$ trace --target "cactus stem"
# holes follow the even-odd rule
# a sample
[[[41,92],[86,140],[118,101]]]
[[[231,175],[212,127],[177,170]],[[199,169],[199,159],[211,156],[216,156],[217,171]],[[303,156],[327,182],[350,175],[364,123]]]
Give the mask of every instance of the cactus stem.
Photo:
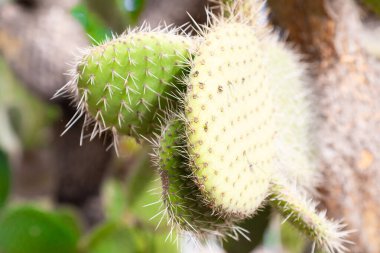
[[[288,221],[298,228],[302,233],[306,235],[319,247],[330,253],[339,253],[348,251],[344,245],[351,242],[347,239],[348,235],[355,231],[349,230],[344,230],[345,226],[341,221],[333,221],[326,219],[326,211],[318,212],[316,208],[317,204],[306,196],[303,191],[288,183],[285,180],[275,179],[272,181],[271,194],[268,201],[276,208],[285,219],[284,222]]]

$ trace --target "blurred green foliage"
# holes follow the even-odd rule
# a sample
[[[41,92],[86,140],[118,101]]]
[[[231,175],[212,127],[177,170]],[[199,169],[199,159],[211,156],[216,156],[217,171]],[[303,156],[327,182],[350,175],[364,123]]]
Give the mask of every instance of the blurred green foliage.
[[[73,227],[71,222],[67,222],[68,216],[50,212],[43,211],[30,206],[24,206],[22,207],[16,207],[5,210],[0,216],[0,252],[5,253],[40,253],[44,252],[67,253],[72,253],[76,252],[77,243],[79,239],[79,232]]]
[[[138,20],[138,18],[143,8],[145,1],[143,0],[118,0],[119,4],[119,6],[122,6],[123,8],[127,13],[129,17],[130,24],[136,24]]]
[[[85,4],[80,4],[73,8],[71,12],[74,17],[78,20],[84,29],[87,34],[91,37],[92,41],[90,41],[94,44],[96,44],[100,43],[108,38],[112,36],[111,30],[105,26],[105,25],[101,19],[99,18],[89,10]]]
[[[0,121],[0,128],[4,127],[4,125],[10,123],[13,131],[25,149],[31,149],[37,146],[46,144],[47,142],[46,138],[48,138],[47,131],[54,121],[58,119],[60,114],[58,109],[56,106],[50,105],[41,101],[28,91],[18,82],[2,59],[0,57],[0,109],[6,116],[6,120],[10,122]],[[0,143],[2,141],[0,137]]]
[[[108,220],[118,221],[118,220],[122,219],[127,209],[126,193],[125,188],[125,184],[121,181],[116,179],[110,178],[103,184],[102,198],[104,202],[104,206],[106,218]]]
[[[368,8],[369,8],[378,15],[380,15],[380,0],[364,0],[364,2]]]
[[[305,248],[307,244],[307,239],[304,238],[292,225],[287,222],[285,222],[281,227],[281,239],[283,246],[287,251],[287,252],[298,253],[302,253]]]
[[[161,211],[161,204],[160,200],[161,196],[161,182],[157,180],[150,180],[150,182],[136,197],[135,195],[135,200],[132,205],[129,206],[129,209],[132,214],[139,219],[145,222],[154,228],[159,222],[162,216],[158,213]],[[166,224],[164,221],[162,225],[164,229]]]
[[[144,7],[144,0],[110,0],[106,1],[102,0],[84,0],[83,3],[73,8],[72,15],[79,20],[85,30],[95,41],[100,42],[113,34],[119,34],[125,31],[128,27],[132,27],[137,24],[139,16]]]
[[[147,183],[143,182],[147,179],[143,177],[133,177],[132,184],[141,184],[142,186],[136,193],[134,197],[134,201],[130,202],[128,198],[128,188],[123,180],[111,178],[106,181],[103,188],[103,197],[105,205],[105,209],[106,221],[98,227],[82,240],[80,246],[81,252],[110,253],[138,252],[157,253],[174,253],[178,252],[176,245],[166,238],[170,231],[165,222],[162,222],[161,226],[157,227],[161,216],[151,220],[160,210],[160,203],[156,202],[161,198],[158,190],[160,186],[159,181],[151,179],[155,176],[152,169],[151,174]],[[146,171],[146,164],[144,158],[136,170]],[[135,172],[139,174],[142,172]]]
[[[127,187],[126,192],[127,201],[129,206],[134,206],[139,197],[144,194],[144,191],[146,191],[148,186],[153,179],[155,175],[155,171],[151,166],[150,156],[147,154],[148,150],[145,149],[145,154],[141,155],[137,165],[135,168],[130,168],[130,173],[126,182]]]
[[[2,151],[0,149],[0,209],[4,206],[8,198],[9,193],[10,189],[10,169],[8,161],[6,154]]]
[[[114,222],[108,222],[103,224],[97,228],[87,237],[86,236],[82,242],[81,241],[80,252],[103,253],[138,253],[153,252],[149,249],[151,246],[149,240],[145,234],[141,231],[129,227],[122,223],[113,221]]]

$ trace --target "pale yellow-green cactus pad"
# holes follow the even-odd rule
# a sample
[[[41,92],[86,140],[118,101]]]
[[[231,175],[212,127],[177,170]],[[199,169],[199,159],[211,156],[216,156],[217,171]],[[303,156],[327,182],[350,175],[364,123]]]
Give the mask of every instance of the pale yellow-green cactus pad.
[[[314,137],[312,129],[316,123],[316,119],[313,113],[311,88],[307,86],[307,76],[305,73],[305,64],[301,63],[300,56],[277,38],[276,34],[273,34],[264,44],[266,48],[265,51],[268,55],[271,68],[273,74],[270,77],[270,83],[274,85],[274,96],[276,116],[276,138],[275,140],[276,150],[279,173],[303,188],[309,189],[313,189],[319,180],[319,173],[317,172],[316,149]]]
[[[240,23],[219,21],[222,22],[211,28],[195,55],[190,73],[188,91],[185,104],[185,114],[190,157],[194,165],[193,172],[196,177],[196,182],[207,202],[217,211],[223,214],[242,218],[253,215],[267,195],[274,164],[274,150],[273,139],[275,135],[274,120],[274,111],[271,88],[267,83],[269,71],[263,49],[258,37],[252,27]]]

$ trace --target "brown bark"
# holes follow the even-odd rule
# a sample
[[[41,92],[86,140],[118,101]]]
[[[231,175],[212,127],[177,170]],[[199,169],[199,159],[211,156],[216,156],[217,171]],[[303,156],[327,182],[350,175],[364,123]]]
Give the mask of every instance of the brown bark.
[[[343,218],[348,225],[348,229],[355,229],[350,238],[355,244],[350,246],[350,252],[380,252],[380,183],[380,162],[379,158],[380,150],[380,83],[380,63],[375,61],[363,48],[360,37],[363,30],[359,16],[359,7],[351,0],[270,0],[269,4],[271,8],[274,22],[289,31],[289,40],[296,42],[312,63],[313,86],[317,92],[320,123],[318,128],[320,159],[320,164],[323,175],[323,181],[320,189],[322,194],[321,201],[328,210],[328,216],[338,219]]]

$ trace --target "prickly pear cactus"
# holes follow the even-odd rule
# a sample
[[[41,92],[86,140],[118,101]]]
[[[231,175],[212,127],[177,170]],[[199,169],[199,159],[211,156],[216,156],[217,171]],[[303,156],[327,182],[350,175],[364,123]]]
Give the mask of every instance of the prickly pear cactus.
[[[72,121],[68,123],[68,127],[86,112],[85,126],[93,121],[95,125],[92,137],[108,129],[116,133],[138,136],[151,133],[156,119],[161,111],[167,107],[171,98],[169,93],[174,93],[180,86],[172,84],[176,82],[175,78],[182,74],[182,62],[189,57],[189,53],[191,41],[186,37],[177,35],[173,32],[167,31],[146,31],[142,28],[142,31],[133,31],[95,47],[88,49],[76,65],[71,82],[63,88],[62,92],[69,90],[77,103],[78,111]]]
[[[156,161],[162,181],[162,200],[169,223],[180,230],[191,231],[200,237],[211,234],[223,237],[227,234],[242,233],[235,223],[240,220],[254,215],[260,207],[269,201],[291,222],[320,247],[329,252],[344,252],[344,243],[348,232],[343,232],[341,223],[327,220],[324,215],[317,212],[314,203],[308,200],[304,189],[308,185],[314,186],[315,177],[312,142],[310,136],[310,126],[313,122],[304,81],[304,72],[297,55],[282,44],[266,25],[260,25],[259,15],[254,10],[262,1],[251,0],[245,1],[239,0],[229,5],[222,5],[225,18],[218,18],[211,14],[212,25],[199,32],[200,37],[195,40],[164,32],[133,32],[94,48],[85,53],[75,70],[73,81],[65,87],[76,98],[78,112],[68,126],[85,114],[86,125],[95,120],[93,136],[107,129],[117,133],[132,135],[149,135],[153,132],[152,125],[158,116],[166,110],[169,120],[156,143]],[[190,71],[184,79],[185,87],[171,85],[185,70],[181,63],[187,63]],[[168,93],[177,93],[172,95],[179,106],[169,107]],[[298,188],[293,187],[303,180],[305,184]]]
[[[331,221],[326,218],[326,211],[319,212],[316,208],[317,204],[304,194],[302,190],[296,188],[295,184],[290,184],[284,180],[279,179],[272,180],[271,194],[269,198],[270,203],[276,208],[285,219],[296,227],[305,235],[313,241],[313,248],[317,247],[322,249],[326,252],[332,253],[339,252],[347,252],[347,248],[343,245],[346,243],[351,243],[345,239],[352,231],[344,230],[345,225],[341,222]]]
[[[215,25],[206,36],[204,41],[195,54],[195,58],[192,65],[185,109],[186,130],[188,138],[189,155],[194,165],[193,172],[196,177],[196,183],[207,201],[219,214],[242,218],[253,215],[266,198],[274,166],[274,148],[273,141],[275,134],[273,98],[271,88],[267,83],[269,69],[266,63],[266,57],[263,53],[263,48],[254,30],[247,25],[231,22]]]
[[[206,238],[210,233],[222,237],[229,233],[233,234],[242,233],[236,225],[234,225],[233,221],[216,215],[210,207],[206,206],[204,202],[198,188],[194,183],[189,166],[189,158],[185,155],[186,151],[186,145],[184,136],[184,129],[183,122],[178,119],[174,118],[169,120],[163,130],[155,151],[156,155],[156,163],[159,169],[162,185],[162,196],[164,207],[164,215],[166,215],[171,226],[181,230],[194,233],[199,238]]]

